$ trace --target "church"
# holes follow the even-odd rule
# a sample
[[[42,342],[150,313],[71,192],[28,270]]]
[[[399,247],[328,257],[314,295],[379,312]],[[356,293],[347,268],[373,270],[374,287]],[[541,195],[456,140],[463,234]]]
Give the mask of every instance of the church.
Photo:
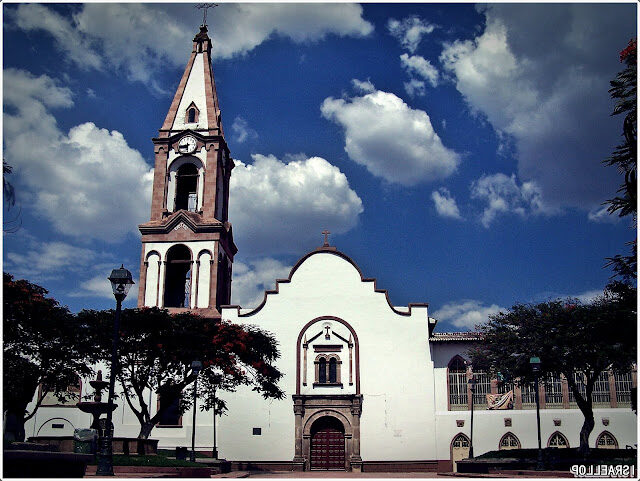
[[[275,288],[265,292],[261,305],[251,308],[231,306],[232,266],[237,250],[228,213],[229,185],[234,165],[225,137],[211,61],[211,40],[204,24],[193,40],[193,49],[174,97],[157,137],[153,139],[155,166],[150,220],[139,226],[142,237],[138,306],[167,308],[170,312],[192,311],[209,318],[220,318],[236,323],[251,324],[275,334],[281,354],[276,367],[285,374],[279,384],[286,396],[281,400],[264,400],[259,394],[242,387],[233,393],[221,393],[229,408],[226,415],[214,419],[212,413],[198,411],[195,442],[197,451],[210,452],[215,444],[219,457],[232,462],[233,466],[280,470],[411,471],[453,471],[457,460],[468,457],[472,441],[475,455],[494,450],[538,447],[534,387],[499,383],[484,372],[473,372],[465,352],[480,339],[473,333],[443,333],[435,331],[437,320],[429,316],[428,304],[421,302],[402,307],[392,305],[386,291],[346,253],[331,245],[326,235],[323,245],[301,256],[286,278],[274,280]],[[603,373],[594,390],[595,426],[589,443],[594,447],[617,448],[636,445],[636,417],[630,408],[631,390],[638,383],[635,370],[627,374]],[[577,447],[583,418],[563,378],[545,380],[539,387],[542,444],[558,448]],[[25,427],[28,436],[63,435],[90,424],[89,415],[49,398]],[[191,413],[169,416],[153,429],[151,437],[159,440],[160,449],[191,445]],[[139,423],[123,402],[114,413],[115,436],[137,436]],[[155,393],[149,393],[150,406],[160,405]],[[83,396],[92,391],[85,381],[80,389]],[[467,381],[472,374],[476,382],[474,393]],[[472,407],[475,416],[471,440]]]

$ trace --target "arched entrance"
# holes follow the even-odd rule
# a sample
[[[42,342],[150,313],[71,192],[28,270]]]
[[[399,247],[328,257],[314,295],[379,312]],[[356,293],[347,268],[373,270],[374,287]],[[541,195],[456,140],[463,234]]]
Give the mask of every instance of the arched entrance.
[[[310,468],[313,470],[345,470],[345,432],[343,424],[336,418],[329,416],[324,416],[315,421],[311,428],[310,459]]]
[[[457,472],[457,461],[468,458],[469,456],[470,445],[470,441],[468,437],[463,433],[459,433],[453,440],[451,444],[451,454],[452,466],[453,472]]]

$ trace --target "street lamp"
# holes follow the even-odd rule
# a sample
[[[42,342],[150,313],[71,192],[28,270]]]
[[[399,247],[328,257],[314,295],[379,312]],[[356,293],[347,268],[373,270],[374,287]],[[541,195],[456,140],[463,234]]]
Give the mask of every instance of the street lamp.
[[[195,448],[196,415],[197,391],[197,385],[198,375],[202,367],[202,362],[196,360],[191,363],[191,368],[195,376],[194,386],[193,393],[193,415],[192,438],[192,448],[190,458],[191,463],[196,461]]]
[[[535,378],[535,390],[536,412],[537,424],[538,446],[538,452],[536,470],[542,470],[544,469],[542,457],[541,439],[540,416],[539,388],[539,380],[540,366],[541,362],[539,357],[531,357],[529,361]]]
[[[473,442],[473,437],[474,415],[474,396],[476,389],[477,380],[476,380],[474,375],[472,374],[468,381],[471,393],[471,413],[470,436],[470,440],[469,457],[472,458],[474,457]]]
[[[216,407],[216,388],[214,385],[213,390],[213,402],[214,400],[213,407],[213,448],[212,455],[213,459],[217,460],[218,458],[217,442],[216,435],[216,414],[217,416]]]
[[[119,335],[120,318],[122,301],[126,298],[130,288],[134,283],[131,273],[121,265],[121,268],[112,270],[111,275],[107,278],[111,281],[112,288],[116,301],[116,307],[113,331],[108,401],[107,416],[105,426],[105,431],[101,439],[101,447],[98,459],[98,463],[96,475],[103,476],[113,476],[112,429],[112,417],[115,380],[118,369],[118,360],[117,356]]]

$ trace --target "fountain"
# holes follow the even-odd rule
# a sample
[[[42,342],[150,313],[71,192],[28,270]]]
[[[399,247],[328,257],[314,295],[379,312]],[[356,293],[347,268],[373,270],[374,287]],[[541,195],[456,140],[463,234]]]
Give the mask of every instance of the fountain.
[[[82,402],[78,402],[76,405],[81,411],[92,414],[93,420],[90,428],[98,430],[99,433],[101,429],[100,420],[100,416],[108,411],[108,402],[102,402],[102,392],[109,384],[109,382],[102,379],[102,371],[99,369],[96,379],[89,382],[90,386],[95,389],[94,401]],[[112,411],[116,409],[117,405],[112,404]]]

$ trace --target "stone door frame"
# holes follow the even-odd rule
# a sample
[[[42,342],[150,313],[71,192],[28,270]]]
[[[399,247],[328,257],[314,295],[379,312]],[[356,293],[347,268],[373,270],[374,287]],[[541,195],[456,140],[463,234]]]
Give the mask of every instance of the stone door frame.
[[[293,395],[295,422],[295,455],[293,461],[295,468],[302,470],[310,470],[311,428],[315,421],[326,416],[332,417],[338,420],[344,427],[345,445],[345,470],[350,471],[360,472],[362,468],[362,459],[360,455],[360,419],[362,408],[362,396],[355,394],[350,395]]]

